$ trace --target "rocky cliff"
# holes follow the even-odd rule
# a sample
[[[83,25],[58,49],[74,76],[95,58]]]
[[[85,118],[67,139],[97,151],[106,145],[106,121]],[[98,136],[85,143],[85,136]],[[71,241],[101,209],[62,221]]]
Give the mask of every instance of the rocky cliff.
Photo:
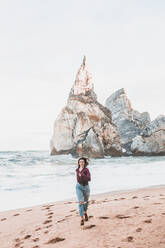
[[[146,127],[143,131],[140,137],[139,135],[134,138],[132,143],[131,146],[131,151],[136,155],[165,155],[165,117],[164,115],[160,115],[148,125]]]
[[[106,155],[117,156],[121,155],[122,148],[121,147],[120,135],[117,126],[113,123],[110,110],[102,105],[97,101],[97,97],[95,93],[91,75],[88,70],[86,64],[86,59],[84,56],[83,62],[76,76],[76,79],[72,88],[70,92],[66,107],[63,108],[61,112],[58,116],[54,124],[54,130],[53,135],[51,141],[51,155],[62,154],[71,154],[74,156],[86,156],[90,157],[99,158],[103,157]]]
[[[147,112],[141,113],[140,113],[132,108],[130,101],[127,96],[123,88],[117,91],[107,98],[106,103],[106,107],[111,111],[112,115],[112,120],[118,127],[120,132],[121,140],[123,151],[123,153],[128,154],[128,155],[133,153],[132,152],[131,145],[133,140],[137,135],[141,135],[142,132],[150,122],[150,117],[148,113]]]

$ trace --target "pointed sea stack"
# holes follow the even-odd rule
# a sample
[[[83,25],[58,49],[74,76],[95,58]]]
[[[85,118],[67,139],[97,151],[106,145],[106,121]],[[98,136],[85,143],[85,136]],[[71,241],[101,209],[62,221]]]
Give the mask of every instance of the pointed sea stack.
[[[71,154],[74,156],[86,156],[96,158],[101,158],[106,155],[115,156],[120,156],[122,151],[121,147],[120,136],[117,126],[112,122],[111,114],[110,110],[102,105],[97,101],[97,97],[94,91],[94,87],[93,85],[92,78],[87,69],[86,63],[86,59],[84,56],[83,62],[76,76],[76,79],[68,97],[67,106],[63,108],[61,112],[58,116],[54,124],[54,130],[52,138],[50,143],[51,149],[51,155],[64,154]]]

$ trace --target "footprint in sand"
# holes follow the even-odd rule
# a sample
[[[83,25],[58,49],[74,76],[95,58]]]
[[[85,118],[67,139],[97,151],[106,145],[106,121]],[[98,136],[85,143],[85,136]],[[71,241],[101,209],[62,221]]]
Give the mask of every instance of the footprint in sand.
[[[63,241],[66,239],[64,238],[57,237],[55,238],[54,238],[48,241],[46,244],[53,244],[58,242]]]
[[[72,215],[71,213],[70,215],[66,215],[65,217],[71,217]]]
[[[145,220],[144,223],[152,223],[152,219],[147,219],[149,220]]]
[[[36,246],[31,247],[33,248],[40,248],[40,246],[36,245]]]
[[[23,238],[25,239],[29,239],[31,236],[32,235],[27,235]]]
[[[35,231],[38,231],[42,229],[39,227],[40,228],[36,228]]]
[[[3,221],[7,220],[7,218],[2,218],[1,221]]]
[[[16,214],[12,215],[14,216],[19,216],[21,214],[18,213]]]
[[[20,240],[21,239],[17,238],[16,237],[15,242],[20,242]]]
[[[73,212],[77,210],[75,209],[74,209],[69,212]]]
[[[46,210],[51,211],[50,207],[48,206],[41,209],[42,210]]]
[[[48,229],[47,231],[43,232],[46,234],[49,233]]]
[[[133,236],[128,236],[126,240],[129,242],[133,242]]]
[[[23,244],[23,240],[22,242],[19,238],[16,238],[15,241],[16,242],[15,247],[17,247],[22,248],[19,246]]]
[[[18,248],[22,248],[19,246],[24,243],[22,242],[17,243],[15,244],[15,248],[20,247]]]
[[[53,221],[51,220],[45,220],[47,221],[43,222],[43,224],[47,224]]]
[[[149,218],[155,215],[154,214],[146,216],[149,217]]]
[[[62,219],[57,221],[58,223],[61,222],[65,221],[65,219]]]
[[[56,206],[54,204],[50,204],[49,207],[51,207]]]
[[[132,199],[134,199],[139,198],[137,196],[133,196]]]
[[[163,203],[155,202],[157,203],[153,203],[154,205],[158,205]]]
[[[85,229],[83,230],[90,229],[96,226],[97,225],[89,225],[82,228]]]
[[[165,215],[165,213],[160,213],[163,215]]]
[[[72,202],[68,201],[70,202],[66,202],[63,204],[72,204]]]
[[[51,207],[46,207],[45,210],[49,210],[50,208]]]
[[[53,226],[54,225],[49,225],[44,228],[49,228]]]
[[[33,242],[35,242],[39,241],[39,238],[35,238],[34,240],[33,238]]]
[[[41,207],[45,208],[49,208],[54,206],[54,204],[47,204],[49,205],[44,205]]]
[[[92,200],[88,203],[93,204],[97,202],[94,200]]]
[[[32,209],[28,209],[28,210],[25,211],[28,212],[32,211]]]
[[[48,218],[48,219],[52,219],[53,216],[51,214]]]
[[[138,209],[139,207],[140,206],[137,206],[133,207],[133,209]]]
[[[53,215],[54,213],[55,212],[50,212],[46,215]]]
[[[119,219],[131,218],[131,216],[127,216],[121,214],[114,216]]]
[[[141,232],[142,230],[142,228],[138,228],[137,227],[136,232]]]
[[[99,219],[109,219],[109,217],[105,216],[100,216]]]
[[[89,216],[87,217],[89,218],[93,218],[93,216],[91,215]]]

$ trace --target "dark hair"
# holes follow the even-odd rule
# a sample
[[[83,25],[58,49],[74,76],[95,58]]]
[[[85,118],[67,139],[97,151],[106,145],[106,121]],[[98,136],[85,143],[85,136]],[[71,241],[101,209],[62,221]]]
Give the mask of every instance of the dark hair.
[[[84,160],[85,164],[85,167],[87,167],[89,163],[89,161],[88,163],[89,159],[84,157],[82,157],[78,159],[78,167],[80,167],[79,162],[80,160]]]

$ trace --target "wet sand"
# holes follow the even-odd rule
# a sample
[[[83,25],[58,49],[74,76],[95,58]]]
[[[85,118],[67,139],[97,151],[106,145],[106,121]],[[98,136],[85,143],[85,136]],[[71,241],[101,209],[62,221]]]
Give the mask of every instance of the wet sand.
[[[57,202],[33,207],[8,211],[4,212],[0,212],[0,248],[49,248],[53,247],[66,248],[100,248],[104,247],[125,248],[165,248],[165,185],[159,187],[155,187],[129,191],[95,195],[91,195],[88,210],[89,219],[84,226],[80,226],[80,219],[78,211],[78,203],[76,198],[70,201]]]

